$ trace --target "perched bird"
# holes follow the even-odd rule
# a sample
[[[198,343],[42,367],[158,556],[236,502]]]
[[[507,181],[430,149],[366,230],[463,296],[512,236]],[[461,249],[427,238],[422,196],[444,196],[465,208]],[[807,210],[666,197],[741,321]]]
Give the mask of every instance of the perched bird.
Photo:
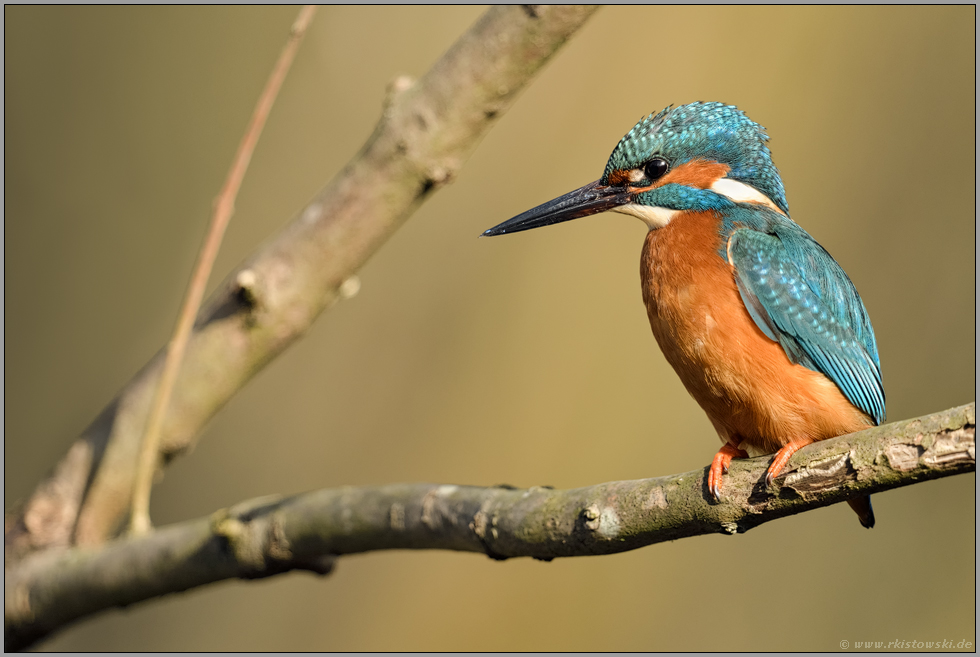
[[[613,150],[601,179],[525,212],[484,232],[486,236],[509,234],[611,210],[639,217],[649,228],[640,259],[642,294],[654,335],[664,355],[713,424],[722,442],[708,472],[708,490],[717,501],[732,458],[776,453],[766,475],[766,486],[783,470],[792,454],[807,444],[880,424],[885,418],[885,400],[876,343],[870,319],[857,291],[838,263],[806,232],[790,218],[782,181],[772,161],[766,131],[735,107],[715,102],[697,102],[651,114],[635,125]],[[866,528],[875,525],[869,496],[848,501]]]

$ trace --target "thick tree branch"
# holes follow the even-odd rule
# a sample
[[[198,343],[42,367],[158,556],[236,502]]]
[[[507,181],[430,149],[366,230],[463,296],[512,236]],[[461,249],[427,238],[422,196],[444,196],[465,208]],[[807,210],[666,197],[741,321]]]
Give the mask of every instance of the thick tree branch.
[[[162,429],[160,452],[164,462],[186,450],[204,424],[264,365],[305,332],[319,313],[338,299],[341,287],[434,190],[449,182],[492,124],[510,107],[525,84],[594,11],[595,7],[501,7],[490,9],[417,83],[402,77],[393,84],[381,121],[362,150],[277,237],[246,260],[215,292],[198,315]],[[125,519],[132,492],[139,441],[163,362],[163,351],[147,364],[83,433],[25,504],[5,518],[5,558],[8,563],[31,551],[50,546],[94,545],[113,535]]]
[[[975,471],[975,404],[820,442],[799,451],[770,491],[762,484],[769,457],[734,462],[724,484],[725,501],[712,503],[705,486],[706,468],[678,475],[645,480],[614,482],[574,490],[415,484],[321,490],[291,497],[275,497],[250,501],[201,519],[162,528],[146,536],[119,540],[97,548],[53,550],[27,557],[6,575],[5,586],[5,649],[20,649],[77,619],[99,611],[232,577],[258,578],[298,569],[327,574],[335,556],[381,549],[445,549],[485,553],[495,559],[524,556],[540,559],[621,552],[668,540],[710,533],[739,534],[770,520],[833,504],[847,499],[941,477]]]

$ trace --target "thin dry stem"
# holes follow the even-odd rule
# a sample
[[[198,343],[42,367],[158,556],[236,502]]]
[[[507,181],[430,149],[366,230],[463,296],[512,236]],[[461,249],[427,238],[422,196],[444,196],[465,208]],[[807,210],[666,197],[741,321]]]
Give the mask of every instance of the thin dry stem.
[[[224,234],[234,210],[235,200],[255,148],[271,109],[304,35],[316,11],[316,5],[305,5],[293,25],[288,39],[259,99],[236,154],[224,185],[215,201],[210,227],[193,272],[172,338],[169,342],[164,367],[148,418],[139,456],[131,506],[130,531],[135,534],[145,534],[151,527],[149,512],[150,493],[157,464],[161,430],[164,418],[195,319],[198,313],[209,277]]]

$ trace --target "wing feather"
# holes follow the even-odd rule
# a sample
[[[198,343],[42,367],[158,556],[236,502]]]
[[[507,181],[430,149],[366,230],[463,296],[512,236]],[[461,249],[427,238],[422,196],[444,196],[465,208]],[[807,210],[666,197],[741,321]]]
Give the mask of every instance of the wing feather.
[[[880,424],[885,418],[885,400],[874,334],[864,306],[852,283],[834,259],[802,230],[783,240],[780,235],[747,228],[740,228],[732,232],[727,247],[728,258],[735,270],[739,293],[750,315],[762,332],[779,343],[792,361],[825,375],[835,383],[848,400]]]

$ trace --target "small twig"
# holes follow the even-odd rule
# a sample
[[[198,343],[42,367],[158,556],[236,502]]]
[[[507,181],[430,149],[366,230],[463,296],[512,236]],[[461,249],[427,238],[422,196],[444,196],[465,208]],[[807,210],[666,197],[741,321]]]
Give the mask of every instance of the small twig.
[[[130,531],[140,535],[150,530],[149,504],[153,478],[157,464],[161,428],[195,319],[198,313],[207,283],[226,228],[233,213],[235,200],[245,173],[272,106],[308,27],[316,11],[316,5],[305,5],[293,25],[288,39],[259,99],[241,142],[223,187],[215,202],[210,227],[193,272],[173,335],[168,345],[166,360],[147,421],[139,455],[133,493],[130,520]]]
[[[573,490],[409,484],[319,490],[290,497],[273,496],[247,501],[204,518],[160,528],[145,536],[124,538],[95,548],[49,550],[26,558],[5,578],[5,650],[20,650],[75,620],[115,606],[122,606],[228,578],[256,579],[296,569],[328,574],[337,555],[389,549],[443,549],[481,553],[497,560],[527,555],[539,559],[618,553],[665,541],[712,533],[737,534],[776,519],[864,495],[975,470],[975,403],[942,412],[816,443],[795,454],[785,471],[768,490],[762,482],[771,457],[734,461],[725,482],[725,500],[715,504],[706,492],[705,468],[678,475],[643,480],[612,482]],[[856,523],[848,514],[842,521]]]

